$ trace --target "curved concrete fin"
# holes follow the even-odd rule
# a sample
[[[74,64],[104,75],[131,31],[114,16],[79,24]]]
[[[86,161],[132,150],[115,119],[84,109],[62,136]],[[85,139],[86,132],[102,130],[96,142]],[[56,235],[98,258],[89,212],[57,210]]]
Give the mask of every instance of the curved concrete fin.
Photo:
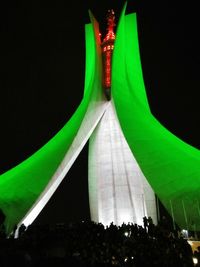
[[[130,14],[125,16],[125,10],[118,25],[112,64],[112,93],[118,118],[125,137],[139,165],[148,181],[176,223],[183,229],[193,229],[200,230],[200,160],[200,151],[181,140],[164,127],[151,113],[146,96],[142,72],[138,42],[137,31],[136,14]]]
[[[44,206],[59,184],[89,137],[93,129],[102,115],[106,107],[106,102],[102,94],[101,77],[101,60],[99,54],[99,50],[95,35],[97,27],[89,23],[86,27],[86,57],[85,90],[84,97],[75,113],[62,129],[44,146],[25,161],[0,176],[0,207],[6,216],[6,228],[8,233],[13,230],[14,225],[24,223],[29,224],[33,221]],[[96,109],[94,110],[94,105]]]

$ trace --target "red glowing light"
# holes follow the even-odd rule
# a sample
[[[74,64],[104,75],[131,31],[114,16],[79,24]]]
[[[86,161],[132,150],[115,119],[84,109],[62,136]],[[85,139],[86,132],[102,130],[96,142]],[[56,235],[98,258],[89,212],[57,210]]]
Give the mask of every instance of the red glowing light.
[[[114,48],[115,32],[114,34],[115,18],[114,12],[113,10],[109,10],[108,12],[107,21],[107,25],[108,25],[107,29],[107,33],[102,43],[103,61],[103,71],[104,77],[103,82],[104,86],[106,89],[110,89],[111,85],[111,65],[112,51]]]

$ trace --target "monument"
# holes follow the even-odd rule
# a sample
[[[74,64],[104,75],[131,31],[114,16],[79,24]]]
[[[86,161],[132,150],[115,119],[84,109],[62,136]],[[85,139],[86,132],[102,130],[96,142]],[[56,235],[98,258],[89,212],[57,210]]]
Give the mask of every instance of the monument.
[[[152,114],[147,100],[141,66],[137,30],[136,13],[125,15],[126,4],[120,18],[115,35],[114,30],[115,24],[113,11],[111,10],[108,19],[108,31],[105,39],[101,42],[98,23],[90,12],[91,23],[85,26],[86,42],[86,63],[84,93],[82,101],[74,114],[62,129],[45,145],[25,161],[0,176],[0,208],[6,216],[5,224],[8,232],[12,230],[14,225],[23,223],[27,225],[31,224],[44,207],[59,185],[78,156],[85,144],[89,139],[89,192],[91,219],[106,225],[112,222],[116,224],[131,222],[141,224],[143,216],[151,216],[155,224],[157,220],[155,197],[155,193],[171,215],[174,221],[180,228],[200,230],[200,151],[179,139],[160,124]]]

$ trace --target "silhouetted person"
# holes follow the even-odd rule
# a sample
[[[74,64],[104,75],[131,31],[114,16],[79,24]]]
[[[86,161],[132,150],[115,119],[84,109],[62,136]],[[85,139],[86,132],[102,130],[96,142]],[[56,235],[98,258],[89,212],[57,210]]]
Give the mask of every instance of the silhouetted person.
[[[153,235],[154,227],[153,221],[151,217],[149,216],[147,220],[148,224],[148,233],[151,237]]]
[[[27,227],[23,224],[21,224],[18,230],[18,236],[21,237],[21,235],[25,232],[26,228]]]
[[[143,219],[143,223],[145,231],[147,231],[148,224],[148,220],[146,216],[144,216]]]

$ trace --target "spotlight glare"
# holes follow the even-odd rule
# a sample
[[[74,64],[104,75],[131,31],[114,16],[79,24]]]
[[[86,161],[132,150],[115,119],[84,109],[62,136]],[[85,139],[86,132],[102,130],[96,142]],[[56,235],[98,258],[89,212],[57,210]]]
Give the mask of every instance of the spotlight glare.
[[[198,262],[198,259],[195,257],[193,257],[193,262],[195,266]]]

